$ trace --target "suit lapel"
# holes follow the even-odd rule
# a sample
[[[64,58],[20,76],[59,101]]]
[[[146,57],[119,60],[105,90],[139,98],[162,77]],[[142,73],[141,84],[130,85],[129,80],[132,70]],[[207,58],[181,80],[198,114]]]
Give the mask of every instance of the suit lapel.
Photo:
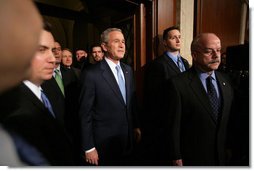
[[[200,103],[205,109],[210,116],[216,124],[216,120],[215,117],[212,112],[212,110],[209,99],[205,90],[196,72],[194,68],[192,68],[189,76],[190,82],[190,86],[193,90],[193,91],[197,98],[200,102]]]
[[[163,57],[164,55],[164,59],[170,68],[172,68],[172,70],[174,70],[177,74],[181,72],[180,71],[178,67],[176,65],[173,60],[164,53]]]
[[[181,58],[184,64],[185,69],[188,70],[189,68],[189,66],[188,61],[181,56]]]
[[[116,94],[117,98],[124,104],[124,102],[120,89],[114,76],[110,68],[105,60],[105,59],[99,64],[101,64],[102,74],[103,77],[107,84],[111,87],[112,91]]]
[[[225,109],[226,111],[229,107],[229,104],[231,104],[231,98],[228,97],[231,97],[231,93],[229,92],[230,88],[228,87],[229,85],[226,80],[222,77],[220,73],[216,72],[216,76],[218,84],[218,85],[220,92],[221,105],[222,109],[221,112],[222,118],[220,119],[223,119],[223,117],[226,117],[222,114],[225,113]]]
[[[44,112],[42,113],[48,113],[48,115],[50,115],[53,119],[53,117],[49,112],[48,110],[43,104],[36,96],[26,85],[22,83],[21,86],[21,88],[23,96],[21,99],[23,98],[27,98],[30,102],[31,100],[31,103],[35,105],[36,107],[37,108],[42,111]],[[21,102],[22,104],[22,101]]]

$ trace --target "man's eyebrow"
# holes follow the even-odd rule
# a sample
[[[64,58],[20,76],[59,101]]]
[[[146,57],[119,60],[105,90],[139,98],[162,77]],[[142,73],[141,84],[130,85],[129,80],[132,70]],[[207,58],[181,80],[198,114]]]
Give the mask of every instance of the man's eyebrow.
[[[39,45],[40,49],[41,48],[49,49],[49,47],[45,45]]]

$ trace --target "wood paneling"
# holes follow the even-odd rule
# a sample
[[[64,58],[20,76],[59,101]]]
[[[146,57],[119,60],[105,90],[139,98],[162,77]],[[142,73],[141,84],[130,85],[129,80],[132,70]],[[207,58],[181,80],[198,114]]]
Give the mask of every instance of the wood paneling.
[[[161,55],[164,51],[165,50],[163,45],[162,43],[162,39],[163,31],[167,28],[176,24],[176,11],[175,13],[176,7],[175,0],[158,0],[158,10],[157,19],[158,23],[157,28],[158,31],[157,36],[157,43],[158,41],[157,50],[157,54],[154,55],[158,56]]]
[[[214,0],[198,0],[199,3],[197,5],[201,8],[197,8],[198,12],[197,13],[197,31],[196,33],[208,32],[212,32],[218,35],[222,42],[223,51],[226,47],[231,45],[235,45],[239,43],[240,29],[241,6],[241,1],[239,0],[220,0],[222,1]]]

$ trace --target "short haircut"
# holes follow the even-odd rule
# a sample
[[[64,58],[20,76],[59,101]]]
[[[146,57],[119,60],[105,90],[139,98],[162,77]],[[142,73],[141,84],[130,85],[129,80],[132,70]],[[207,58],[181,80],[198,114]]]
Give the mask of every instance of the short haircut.
[[[163,33],[163,40],[166,40],[168,37],[168,32],[170,32],[172,30],[178,30],[180,33],[180,30],[178,26],[174,26],[170,27],[164,30]]]
[[[92,44],[90,48],[90,52],[92,52],[93,48],[96,47],[100,47],[102,51],[103,51],[103,50],[100,44],[98,43],[94,44]]]
[[[122,30],[118,28],[110,28],[106,29],[106,30],[102,32],[101,37],[101,43],[108,43],[109,37],[109,33],[113,31],[118,31],[122,33]]]
[[[49,32],[52,33],[52,26],[49,22],[44,19],[43,22],[43,28],[44,30]]]
[[[62,51],[65,50],[70,52],[71,53],[73,52],[68,48],[63,48]]]

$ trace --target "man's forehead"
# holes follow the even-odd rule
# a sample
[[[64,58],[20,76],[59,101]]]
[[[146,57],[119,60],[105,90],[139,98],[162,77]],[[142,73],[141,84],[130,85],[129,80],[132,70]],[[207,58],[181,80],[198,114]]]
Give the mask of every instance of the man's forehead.
[[[54,42],[54,44],[56,48],[61,47],[61,46],[58,42]]]

